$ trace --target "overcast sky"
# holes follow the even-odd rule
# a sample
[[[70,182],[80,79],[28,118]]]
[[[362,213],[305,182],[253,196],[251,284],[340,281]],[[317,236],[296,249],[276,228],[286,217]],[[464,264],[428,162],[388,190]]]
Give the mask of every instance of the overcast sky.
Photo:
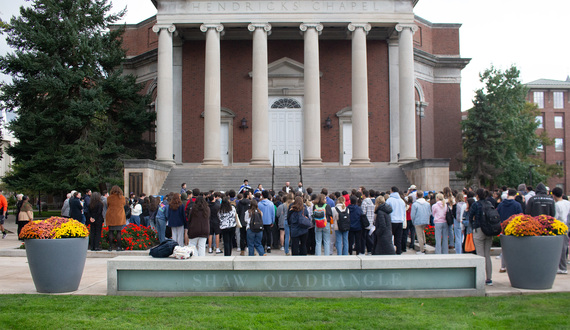
[[[472,58],[471,63],[462,71],[462,110],[468,110],[472,105],[474,90],[481,87],[478,74],[493,65],[504,70],[514,64],[521,70],[521,78],[524,83],[543,78],[547,79],[564,80],[570,73],[570,42],[568,36],[568,16],[570,12],[570,0],[544,0],[540,1],[520,0],[420,0],[415,9],[415,14],[433,23],[461,23],[460,35],[461,57]],[[124,20],[128,23],[137,23],[155,14],[156,11],[150,0],[111,0],[116,11],[126,6],[128,11]],[[11,16],[19,14],[18,8],[26,2],[22,0],[0,0],[0,17],[7,22]],[[0,37],[0,54],[9,51],[4,39]]]

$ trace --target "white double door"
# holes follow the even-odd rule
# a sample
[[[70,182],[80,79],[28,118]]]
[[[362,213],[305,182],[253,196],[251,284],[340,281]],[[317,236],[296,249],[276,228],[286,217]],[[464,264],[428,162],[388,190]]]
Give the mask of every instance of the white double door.
[[[298,166],[300,152],[302,158],[303,138],[303,113],[302,108],[271,108],[272,103],[270,99],[269,118],[269,153],[271,161],[273,162],[273,152],[275,152],[274,166]]]

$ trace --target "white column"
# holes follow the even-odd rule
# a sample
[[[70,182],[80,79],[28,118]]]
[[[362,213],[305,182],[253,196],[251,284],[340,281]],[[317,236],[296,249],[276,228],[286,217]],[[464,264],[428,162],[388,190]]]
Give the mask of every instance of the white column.
[[[417,30],[417,26],[413,24],[398,24],[395,29],[400,33],[399,42],[399,95],[400,115],[399,119],[400,125],[400,162],[409,162],[417,159],[416,150],[415,102],[414,83],[414,62],[413,39],[413,33]]]
[[[349,32],[352,31],[352,132],[353,154],[350,165],[366,165],[370,164],[369,151],[368,96],[367,65],[367,58],[366,35],[371,28],[370,24],[358,24],[352,23],[348,25]]]
[[[202,165],[207,166],[222,166],[220,140],[221,81],[220,58],[220,32],[223,31],[223,25],[219,24],[204,24],[200,26],[200,30],[206,33],[205,75],[205,88],[204,93],[205,97],[204,106],[204,157]]]
[[[398,155],[400,151],[400,145],[399,100],[399,44],[397,38],[391,37],[393,38],[388,39],[389,73],[389,86],[390,108],[390,163],[398,163]]]
[[[318,36],[323,29],[323,25],[319,23],[302,23],[299,28],[304,32],[304,86],[305,90],[304,99],[304,133],[303,137],[304,145],[303,165],[322,165],[321,152],[321,139],[320,100],[319,53]]]
[[[155,33],[158,33],[158,47],[157,82],[157,106],[156,133],[155,137],[156,141],[156,157],[157,161],[172,163],[174,162],[173,157],[173,48],[172,35],[175,30],[175,25],[157,25],[152,28]]]
[[[266,166],[271,165],[269,158],[269,131],[268,108],[268,66],[267,43],[267,35],[271,28],[271,24],[248,24],[248,30],[253,32],[253,43],[252,60],[253,64],[252,77],[252,157],[250,165]]]
[[[183,41],[176,36],[173,41],[173,106],[173,147],[174,161],[177,163],[182,163],[182,141],[183,137],[182,128],[182,49]]]

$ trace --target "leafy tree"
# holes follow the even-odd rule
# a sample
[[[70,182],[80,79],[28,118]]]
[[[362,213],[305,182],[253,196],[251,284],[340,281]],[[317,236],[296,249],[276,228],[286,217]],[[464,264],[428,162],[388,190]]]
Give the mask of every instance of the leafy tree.
[[[504,72],[493,67],[480,74],[480,81],[486,86],[475,92],[474,107],[469,110],[467,119],[462,122],[464,137],[463,148],[464,152],[462,177],[479,186],[497,186],[502,185],[515,186],[527,180],[531,170],[536,182],[543,181],[549,176],[559,174],[561,169],[555,166],[547,166],[539,159],[533,156],[539,144],[548,145],[553,143],[545,134],[538,136],[535,132],[538,126],[535,119],[539,112],[534,104],[526,102],[527,89],[519,80],[519,71],[514,65]],[[537,171],[536,165],[540,165],[541,171]]]
[[[135,76],[123,74],[121,64],[125,57],[122,42],[123,29],[109,29],[109,25],[120,19],[124,14],[124,10],[116,14],[108,14],[110,7],[106,0],[34,0],[30,7],[20,7],[20,16],[12,19],[6,30],[8,44],[14,49],[13,53],[0,58],[0,70],[12,76],[12,82],[0,87],[0,98],[8,110],[17,112],[18,116],[9,126],[20,142],[7,150],[14,158],[13,170],[3,179],[8,185],[18,189],[30,188],[53,193],[75,189],[95,188],[105,183],[120,183],[123,179],[121,158],[140,157],[148,158],[155,154],[149,143],[142,140],[142,134],[150,127],[155,115],[148,111],[149,98],[140,94],[142,86],[135,83]]]

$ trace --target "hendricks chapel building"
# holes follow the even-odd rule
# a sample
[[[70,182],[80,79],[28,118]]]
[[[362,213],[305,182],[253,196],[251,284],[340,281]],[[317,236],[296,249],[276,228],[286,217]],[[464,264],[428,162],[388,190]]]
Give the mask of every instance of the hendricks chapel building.
[[[125,188],[132,191],[136,172],[143,176],[141,189],[152,194],[174,167],[184,167],[229,169],[243,167],[287,167],[291,166],[349,168],[374,167],[380,164],[394,166],[415,163],[419,160],[448,159],[446,170],[457,170],[461,153],[460,108],[460,89],[461,71],[470,61],[460,56],[459,32],[460,24],[436,24],[414,15],[414,7],[419,0],[321,1],[287,0],[283,1],[249,0],[223,1],[153,0],[158,15],[137,24],[125,26],[124,46],[127,50],[126,72],[136,75],[153,101],[151,110],[157,112],[156,129],[147,137],[156,143],[156,161],[125,163]]]

